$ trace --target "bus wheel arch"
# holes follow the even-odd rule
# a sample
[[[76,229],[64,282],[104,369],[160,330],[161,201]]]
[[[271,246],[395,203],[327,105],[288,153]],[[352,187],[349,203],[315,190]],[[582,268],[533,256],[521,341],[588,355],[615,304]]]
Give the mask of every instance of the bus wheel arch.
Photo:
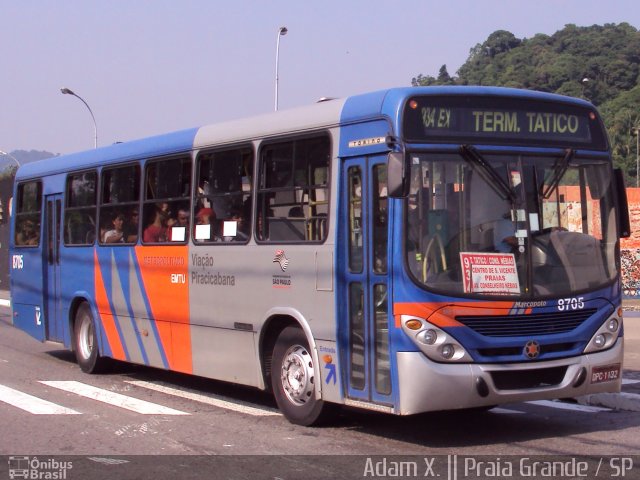
[[[79,299],[70,307],[71,327],[71,342],[72,350],[75,354],[77,362],[83,372],[88,373],[100,373],[104,368],[106,359],[100,355],[99,346],[97,325],[91,308],[89,303],[83,299]]]
[[[263,361],[263,373],[265,377],[265,383],[271,389],[280,410],[291,423],[307,426],[317,424],[332,418],[336,406],[325,403],[319,394],[321,383],[315,346],[309,341],[309,336],[301,324],[295,318],[284,315],[271,318],[265,325],[261,343],[261,354]]]
[[[259,352],[261,363],[264,386],[267,391],[271,391],[271,375],[273,351],[280,333],[288,326],[293,326],[302,329],[302,327],[296,318],[289,315],[284,315],[280,314],[269,317],[266,321],[261,331],[259,347]]]

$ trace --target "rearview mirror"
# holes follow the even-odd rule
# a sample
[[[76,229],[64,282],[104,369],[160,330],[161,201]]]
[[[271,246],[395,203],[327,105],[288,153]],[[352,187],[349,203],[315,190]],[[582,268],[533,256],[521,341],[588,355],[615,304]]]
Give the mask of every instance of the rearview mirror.
[[[620,235],[621,238],[629,238],[631,235],[630,220],[626,190],[624,182],[624,176],[621,169],[614,169],[614,179],[616,186],[616,196],[618,212],[618,223]]]

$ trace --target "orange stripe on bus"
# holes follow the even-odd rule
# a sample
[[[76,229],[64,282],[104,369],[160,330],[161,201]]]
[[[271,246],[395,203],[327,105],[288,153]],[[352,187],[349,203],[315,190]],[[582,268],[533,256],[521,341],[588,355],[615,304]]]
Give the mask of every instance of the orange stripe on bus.
[[[185,373],[193,373],[191,344],[190,329],[190,325],[174,323],[171,325],[173,352],[173,362],[170,367],[174,370]]]
[[[108,297],[104,283],[96,250],[94,252],[94,274],[95,296],[96,306],[111,352],[112,357],[119,360],[126,360],[126,356],[114,319],[113,315],[110,309]]]
[[[478,315],[480,311],[482,315],[490,316],[493,315],[506,315],[513,307],[515,302],[509,301],[485,301],[481,302],[475,302],[462,305],[448,302],[434,302],[416,303],[410,302],[394,304],[393,312],[395,319],[395,327],[401,328],[400,319],[400,315],[408,315],[422,318],[439,327],[458,327],[463,326],[460,322],[456,321],[454,317],[465,315]]]
[[[188,275],[188,246],[168,246],[139,246],[135,248],[136,255],[152,315],[167,357],[168,364],[170,369],[188,373],[192,373],[192,351],[191,347]]]

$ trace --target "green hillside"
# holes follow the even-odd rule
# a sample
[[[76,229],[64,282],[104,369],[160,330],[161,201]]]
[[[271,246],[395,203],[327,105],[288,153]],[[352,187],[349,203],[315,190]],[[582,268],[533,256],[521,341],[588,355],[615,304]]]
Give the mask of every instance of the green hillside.
[[[602,113],[612,144],[614,162],[625,171],[628,185],[636,185],[636,136],[634,128],[640,128],[640,31],[627,23],[581,27],[570,25],[552,35],[538,34],[529,39],[520,39],[504,29],[494,32],[482,43],[472,47],[468,58],[454,77],[449,74],[445,64],[441,67],[437,77],[421,74],[412,79],[412,85],[490,85],[530,89],[584,98],[594,103]]]

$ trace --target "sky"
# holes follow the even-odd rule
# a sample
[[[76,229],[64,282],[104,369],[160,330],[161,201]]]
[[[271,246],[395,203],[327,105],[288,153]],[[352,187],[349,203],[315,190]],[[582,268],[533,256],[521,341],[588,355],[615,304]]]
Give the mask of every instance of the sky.
[[[322,97],[341,97],[398,86],[408,86],[417,74],[436,76],[444,63],[452,76],[465,61],[471,48],[497,30],[508,30],[519,38],[530,38],[538,33],[553,34],[567,24],[586,25],[626,22],[640,29],[640,10],[637,0],[447,0],[223,0],[0,0],[0,150],[10,153],[17,150],[43,150],[63,154],[94,148],[94,127],[89,112],[79,99],[61,93],[60,88],[68,87],[87,102],[96,118],[98,146],[274,111],[275,60],[279,26],[287,26],[288,34],[280,38],[279,73],[279,106],[280,110],[310,104]]]

